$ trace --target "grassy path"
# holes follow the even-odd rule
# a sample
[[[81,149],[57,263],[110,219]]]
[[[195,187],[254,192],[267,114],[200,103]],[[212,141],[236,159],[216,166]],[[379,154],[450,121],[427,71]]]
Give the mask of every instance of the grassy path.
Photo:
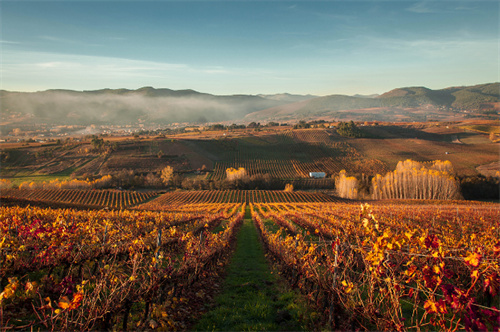
[[[221,294],[215,299],[216,303],[213,309],[205,314],[194,328],[196,330],[212,331],[273,330],[300,330],[305,329],[298,323],[298,317],[303,316],[304,304],[298,304],[299,300],[295,293],[282,289],[275,275],[271,273],[260,242],[256,228],[250,219],[245,219],[237,238],[237,247],[227,270],[227,274]]]

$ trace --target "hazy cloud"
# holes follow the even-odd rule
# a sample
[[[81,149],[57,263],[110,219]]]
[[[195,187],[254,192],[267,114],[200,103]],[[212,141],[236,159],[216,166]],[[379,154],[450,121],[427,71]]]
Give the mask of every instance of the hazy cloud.
[[[436,12],[436,10],[432,5],[432,4],[427,1],[421,1],[423,2],[418,2],[407,8],[408,11],[415,13],[421,13],[419,14],[428,13],[432,13]]]
[[[0,40],[0,44],[21,44],[20,42],[12,41],[4,40]]]
[[[232,70],[219,66],[196,67],[181,63],[157,62],[107,57],[35,52],[21,52],[4,50],[1,68],[4,74],[4,81],[13,86],[16,81],[34,84],[38,83],[43,88],[55,87],[68,88],[76,88],[58,82],[63,82],[65,78],[73,78],[88,82],[92,85],[87,84],[89,89],[103,87],[110,87],[123,86],[123,79],[128,78],[137,80],[138,86],[150,85],[174,87],[175,82],[184,82],[189,75],[200,74],[208,76],[230,74]],[[164,79],[168,83],[158,84],[158,80],[154,81],[147,81],[152,78]],[[183,88],[193,87],[186,84]],[[6,89],[13,89],[12,87]]]

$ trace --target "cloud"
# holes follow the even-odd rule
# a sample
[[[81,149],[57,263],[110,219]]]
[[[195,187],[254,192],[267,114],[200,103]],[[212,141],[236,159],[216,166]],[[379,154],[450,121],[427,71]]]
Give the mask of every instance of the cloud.
[[[413,4],[406,9],[407,11],[418,14],[441,13],[452,13],[458,11],[472,11],[477,9],[473,5],[475,1],[464,1],[466,2],[458,1],[425,1],[425,0]],[[489,0],[484,0],[487,2]],[[490,1],[492,2],[496,0]]]
[[[165,86],[183,88],[193,88],[189,83],[178,87],[179,82],[185,83],[189,79],[193,80],[197,76],[209,77],[233,74],[230,69],[220,66],[194,66],[184,63],[157,62],[122,58],[36,52],[20,52],[6,49],[3,53],[2,66],[1,70],[4,78],[3,82],[9,84],[6,89],[19,88],[12,85],[28,84],[35,85],[40,89],[59,87],[79,90],[82,86],[91,89],[101,87],[114,87],[126,85],[130,86],[130,82],[136,82],[135,87],[147,85]]]
[[[466,31],[462,31],[454,36],[430,38],[412,38],[409,36],[406,38],[394,38],[375,36],[360,36],[356,42],[357,45],[365,45],[361,51],[367,51],[374,55],[379,53],[385,56],[400,57],[402,60],[419,58],[426,59],[462,59],[465,61],[479,61],[479,57],[475,59],[471,57],[477,55],[483,55],[491,58],[490,54],[493,54],[498,47],[498,40],[491,38],[482,38]]]
[[[90,46],[102,46],[102,44],[100,44],[84,42],[80,40],[70,39],[53,36],[47,35],[41,35],[43,36],[39,36],[39,38],[45,41],[48,41],[56,43],[64,44],[77,45],[89,47]]]
[[[173,89],[192,89],[217,94],[245,94],[252,93],[257,94],[267,90],[275,84],[282,86],[277,76],[282,75],[274,68],[269,69],[256,67],[234,67],[207,65],[195,65],[188,63],[149,61],[123,58],[40,52],[21,52],[11,48],[4,48],[1,71],[3,78],[0,89],[20,91],[37,91],[49,89],[93,90],[101,88],[125,88],[134,89],[144,86],[165,87]]]
[[[419,2],[407,8],[407,11],[411,11],[410,12],[422,14],[427,13],[435,13],[436,11],[436,9],[434,8],[430,8],[433,6],[427,1],[422,1],[424,2]]]
[[[20,42],[12,41],[4,40],[0,40],[0,44],[21,44]]]

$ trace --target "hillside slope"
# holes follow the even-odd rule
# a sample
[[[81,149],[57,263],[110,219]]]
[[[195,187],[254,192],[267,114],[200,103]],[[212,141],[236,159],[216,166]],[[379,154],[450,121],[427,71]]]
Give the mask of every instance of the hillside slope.
[[[90,91],[50,90],[30,93],[26,92],[18,92],[0,91],[0,110],[2,117],[2,121],[15,115],[23,119],[23,123],[41,123],[79,125],[102,124],[114,124],[118,125],[142,123],[147,124],[168,124],[180,122],[200,123],[233,120],[239,119],[252,112],[287,103],[287,100],[269,99],[252,95],[241,95],[219,96],[187,90],[156,89],[149,86],[135,90],[121,89],[106,89]]]
[[[437,110],[450,113],[466,110],[472,113],[480,114],[490,110],[499,110],[500,83],[491,83],[467,87],[454,87],[437,90],[433,90],[423,87],[412,87],[395,89],[376,97],[368,97],[333,95],[315,98],[290,104],[276,106],[268,109],[248,114],[244,119],[248,121],[263,121],[267,120],[280,121],[288,121],[300,119],[312,119],[320,117],[341,119],[345,117],[345,111],[350,110],[352,115],[356,113],[351,111],[367,110],[363,112],[368,119],[387,121],[393,121],[399,117],[403,117],[399,120],[424,120],[426,115],[422,114],[422,110]]]

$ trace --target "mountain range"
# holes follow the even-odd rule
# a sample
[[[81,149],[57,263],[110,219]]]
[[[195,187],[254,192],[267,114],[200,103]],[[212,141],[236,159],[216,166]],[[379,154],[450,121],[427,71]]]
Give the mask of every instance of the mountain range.
[[[363,114],[363,119],[394,121],[395,114],[401,117],[415,120],[437,111],[441,114],[465,111],[471,114],[497,112],[499,108],[500,82],[472,86],[456,87],[434,90],[423,87],[398,88],[380,95],[360,96],[334,95],[322,96],[282,94],[266,95],[236,95],[220,96],[189,90],[156,89],[151,87],[144,87],[136,90],[122,89],[105,89],[89,91],[57,90],[49,90],[37,92],[15,92],[0,90],[1,123],[12,124],[21,118],[24,123],[45,123],[65,125],[115,124],[122,125],[139,123],[165,125],[174,123],[243,122],[290,121],[324,119],[358,119],[359,114]]]

